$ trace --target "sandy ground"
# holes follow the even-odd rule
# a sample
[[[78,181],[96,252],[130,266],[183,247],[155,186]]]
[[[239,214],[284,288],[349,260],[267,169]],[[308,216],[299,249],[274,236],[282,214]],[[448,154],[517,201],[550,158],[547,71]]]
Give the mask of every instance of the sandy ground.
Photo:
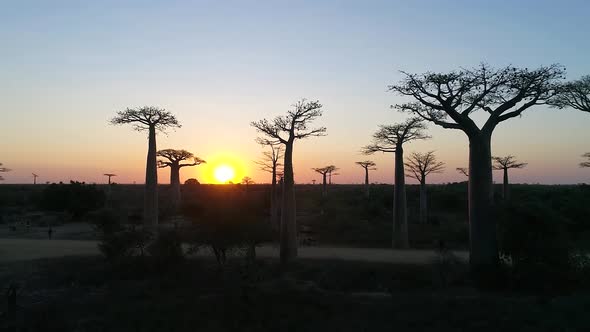
[[[0,240],[0,262],[30,260],[35,259],[82,255],[94,255],[99,254],[96,241],[49,239],[26,239],[6,238]],[[428,264],[436,257],[434,251],[424,250],[399,250],[364,248],[318,247],[300,247],[299,252],[299,257],[313,259],[337,259],[355,261],[402,263],[419,264]],[[262,257],[279,257],[279,251],[276,246],[267,245],[257,248],[257,256]],[[454,252],[458,257],[464,260],[468,259],[468,252]],[[201,250],[196,255],[203,256],[211,256],[210,250]]]

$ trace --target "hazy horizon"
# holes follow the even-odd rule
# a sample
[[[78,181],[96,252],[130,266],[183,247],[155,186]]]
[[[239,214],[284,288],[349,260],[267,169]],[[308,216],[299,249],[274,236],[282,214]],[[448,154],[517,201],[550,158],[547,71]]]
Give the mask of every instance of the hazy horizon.
[[[321,177],[310,168],[333,164],[340,168],[334,183],[362,183],[364,172],[353,162],[368,159],[376,161],[378,170],[370,173],[370,182],[393,183],[393,154],[361,155],[360,148],[369,143],[378,125],[396,123],[408,117],[388,108],[404,100],[386,89],[401,78],[399,70],[420,73],[428,71],[444,72],[485,62],[495,67],[510,65],[533,68],[558,62],[566,67],[568,81],[590,73],[589,46],[584,42],[590,23],[586,17],[590,3],[583,1],[535,1],[509,2],[458,1],[444,4],[432,0],[415,2],[387,1],[358,2],[338,1],[289,3],[285,2],[124,2],[108,1],[94,3],[23,1],[2,6],[0,38],[4,46],[0,58],[0,70],[5,74],[0,84],[0,107],[3,117],[0,127],[0,162],[11,169],[0,183],[32,183],[32,172],[39,174],[38,183],[78,181],[105,183],[104,173],[116,173],[115,183],[144,183],[147,133],[133,131],[130,126],[111,126],[108,120],[126,107],[160,106],[175,114],[184,127],[158,136],[158,148],[187,149],[209,163],[181,170],[181,181],[194,177],[202,183],[213,182],[213,168],[225,163],[236,169],[235,182],[248,175],[256,182],[269,182],[270,177],[253,163],[264,151],[254,140],[258,135],[249,122],[282,114],[299,98],[318,99],[324,106],[324,115],[316,123],[327,128],[327,136],[296,142],[293,163],[296,183],[308,183]],[[590,151],[590,117],[587,113],[538,106],[499,126],[492,140],[492,155],[514,155],[529,166],[509,172],[511,183],[573,184],[590,182],[590,170],[579,168],[583,153]],[[430,140],[408,143],[406,153],[436,150],[438,159],[447,163],[445,173],[430,175],[428,183],[461,182],[467,179],[454,168],[467,166],[468,139],[462,132],[429,125]],[[159,183],[169,183],[169,170],[158,171]],[[494,171],[494,180],[501,183],[501,171]]]

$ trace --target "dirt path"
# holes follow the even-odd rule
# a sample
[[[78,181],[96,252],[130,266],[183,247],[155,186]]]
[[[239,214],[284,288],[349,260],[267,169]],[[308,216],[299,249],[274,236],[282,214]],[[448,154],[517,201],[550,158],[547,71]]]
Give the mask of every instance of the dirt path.
[[[96,241],[69,240],[5,239],[0,239],[0,262],[28,260],[43,258],[50,258],[80,255],[94,255],[99,254]],[[300,247],[299,252],[299,257],[313,259],[336,259],[356,261],[403,263],[420,264],[428,264],[436,257],[435,252],[428,250],[398,250],[367,248],[318,247]],[[279,251],[276,246],[267,245],[257,248],[257,256],[262,257],[279,257]],[[461,251],[455,253],[460,259],[468,260],[468,252]],[[200,250],[198,256],[210,256],[209,250]]]

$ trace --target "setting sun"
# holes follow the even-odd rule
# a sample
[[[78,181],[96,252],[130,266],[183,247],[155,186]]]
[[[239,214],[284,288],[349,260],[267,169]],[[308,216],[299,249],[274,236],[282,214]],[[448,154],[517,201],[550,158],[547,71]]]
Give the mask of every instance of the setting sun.
[[[235,172],[233,168],[227,165],[220,165],[215,169],[214,174],[216,180],[220,183],[226,183],[234,178],[235,174]]]

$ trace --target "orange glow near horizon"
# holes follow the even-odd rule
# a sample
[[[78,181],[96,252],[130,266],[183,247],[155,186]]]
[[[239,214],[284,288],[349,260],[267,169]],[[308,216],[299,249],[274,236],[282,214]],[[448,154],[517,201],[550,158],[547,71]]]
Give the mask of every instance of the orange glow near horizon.
[[[238,183],[242,177],[246,175],[246,168],[244,162],[236,156],[226,153],[222,153],[215,155],[206,157],[207,163],[202,165],[203,167],[199,170],[204,183],[225,184],[229,182]]]
[[[234,169],[230,166],[226,165],[219,165],[214,171],[214,176],[216,180],[220,183],[226,183],[230,181],[235,178],[235,173]]]

